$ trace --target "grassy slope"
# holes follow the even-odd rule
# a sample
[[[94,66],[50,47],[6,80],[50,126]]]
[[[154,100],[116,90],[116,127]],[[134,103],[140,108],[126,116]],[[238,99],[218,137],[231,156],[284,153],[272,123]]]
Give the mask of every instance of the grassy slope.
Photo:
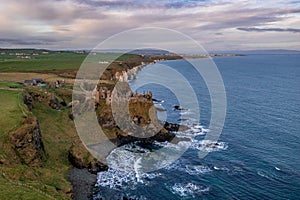
[[[53,199],[53,197],[57,199],[67,199],[66,192],[70,190],[71,186],[67,180],[67,176],[70,166],[68,159],[68,151],[73,141],[77,136],[73,122],[73,121],[68,118],[69,110],[54,110],[42,103],[36,104],[34,106],[33,114],[38,118],[47,155],[47,159],[44,163],[42,168],[34,168],[23,165],[17,162],[13,156],[14,152],[10,146],[7,132],[20,124],[24,116],[19,106],[20,99],[19,96],[23,91],[10,91],[0,90],[0,106],[1,110],[0,121],[0,129],[1,133],[0,138],[0,160],[4,157],[12,164],[6,165],[0,165],[0,199]]]
[[[7,132],[20,123],[23,118],[22,115],[23,117],[22,111],[19,105],[19,100],[21,92],[22,91],[14,91],[0,90],[0,114],[1,112],[0,119],[0,136]],[[8,85],[4,83],[0,83],[0,87],[3,87]]]
[[[71,166],[68,160],[68,151],[74,139],[78,137],[73,122],[68,116],[70,110],[53,110],[44,104],[40,103],[34,105],[33,113],[39,121],[40,126],[47,156],[47,159],[44,164],[43,168],[34,168],[23,165],[19,163],[13,163],[13,157],[14,153],[9,144],[8,134],[0,136],[0,160],[3,152],[13,164],[7,165],[0,165],[0,199],[50,199],[54,197],[58,199],[67,199],[66,192],[70,190],[71,186],[67,179],[68,172]],[[30,60],[17,59],[13,56],[4,58],[0,56],[0,72],[38,71],[43,70],[55,70],[78,69],[81,63],[84,59],[86,55],[67,52],[62,53],[52,53],[45,55],[40,55]],[[2,90],[0,93],[0,123],[2,132],[10,130],[22,120],[22,113],[20,108],[19,111],[17,105],[21,105],[18,96],[22,91],[6,91]],[[136,63],[140,63],[140,57],[133,55],[123,55],[117,60],[121,61],[124,60]],[[108,61],[114,55],[108,54],[103,54],[103,60]],[[10,83],[2,83],[2,87],[10,87]]]
[[[19,126],[23,118],[24,120],[24,115],[20,106],[20,96],[23,91],[12,91],[0,90],[0,113],[1,111],[0,120],[0,159],[12,153],[10,147],[6,145],[8,138],[8,132],[13,129]],[[41,199],[46,199],[41,194],[34,191],[29,187],[25,185],[22,185],[20,179],[19,181],[7,179],[6,176],[15,177],[17,176],[21,177],[26,167],[20,166],[10,166],[9,168],[5,168],[0,165],[1,174],[0,175],[0,199],[32,199],[35,197]],[[6,85],[7,87],[11,85],[11,83],[1,83],[0,85],[3,89]],[[5,176],[3,174],[3,173],[7,175]]]
[[[21,109],[23,105],[20,96],[23,91],[12,91],[0,90],[0,162],[3,157],[11,163],[8,165],[0,165],[0,199],[67,199],[66,193],[70,190],[71,186],[67,179],[68,172],[71,166],[68,160],[68,151],[74,139],[78,137],[73,121],[69,119],[68,115],[71,110],[53,110],[44,104],[40,103],[34,105],[33,114],[38,118],[47,155],[47,159],[44,163],[42,168],[33,168],[17,162],[17,158],[13,150],[10,146],[8,132],[18,127],[24,116]],[[67,52],[63,53],[53,53],[46,55],[40,55],[30,60],[22,59],[15,59],[16,56],[6,56],[0,55],[0,72],[36,71],[45,70],[55,70],[78,69],[86,55]],[[19,87],[18,83],[6,82],[0,82],[0,88]],[[134,55],[125,55],[118,58],[119,61],[127,59],[135,59]],[[108,61],[115,55],[109,54],[102,54],[103,60]],[[60,91],[51,91],[57,93]]]

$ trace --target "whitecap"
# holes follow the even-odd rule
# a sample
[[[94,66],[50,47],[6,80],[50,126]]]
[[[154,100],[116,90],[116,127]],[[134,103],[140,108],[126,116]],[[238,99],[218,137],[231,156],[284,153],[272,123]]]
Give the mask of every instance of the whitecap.
[[[163,174],[155,172],[153,173],[143,173],[127,172],[115,169],[108,168],[110,169],[108,171],[100,172],[98,173],[96,186],[104,187],[114,189],[121,189],[123,190],[127,188],[133,190],[135,190],[137,185],[143,184],[144,185],[148,185],[152,179],[154,179],[162,175]]]
[[[175,144],[170,142],[159,142],[155,141],[154,144],[165,148],[169,148],[171,150],[180,151],[188,149],[188,148],[191,144],[191,141],[179,141],[179,142]]]
[[[227,143],[223,142],[216,142],[208,140],[204,140],[198,141],[199,140],[194,140],[191,146],[192,149],[196,149],[202,151],[211,152],[215,151],[226,150],[228,147]]]
[[[228,168],[224,167],[220,167],[214,166],[214,168],[213,166],[214,170],[221,171],[230,171]]]
[[[185,109],[181,110],[181,113],[179,114],[184,115],[189,115],[193,113],[189,110],[186,110]],[[183,112],[183,110],[184,110],[184,111]]]
[[[176,161],[170,164],[163,168],[169,171],[170,170],[178,170],[181,164],[181,161],[180,160],[176,160]]]
[[[257,174],[262,177],[269,179],[270,177],[267,175],[262,171],[258,171]]]
[[[131,189],[135,189],[136,183],[137,185],[135,174],[136,173],[130,172],[125,173],[127,172],[109,168],[108,171],[98,173],[97,182],[96,186],[99,186],[111,188],[115,189],[127,187]]]
[[[187,136],[192,137],[204,135],[208,132],[204,131],[204,129],[195,127],[191,127],[186,130],[181,132],[177,132],[176,135]]]
[[[198,165],[186,165],[185,170],[188,174],[193,175],[197,175],[211,172],[212,171],[208,166]]]
[[[209,192],[210,188],[209,187],[205,187],[197,185],[193,183],[189,183],[185,184],[181,183],[175,183],[171,188],[172,193],[180,196],[181,197],[189,197],[187,196],[195,197],[195,195],[200,195],[205,192]]]
[[[203,126],[199,125],[195,125],[194,128],[201,129],[203,129]]]

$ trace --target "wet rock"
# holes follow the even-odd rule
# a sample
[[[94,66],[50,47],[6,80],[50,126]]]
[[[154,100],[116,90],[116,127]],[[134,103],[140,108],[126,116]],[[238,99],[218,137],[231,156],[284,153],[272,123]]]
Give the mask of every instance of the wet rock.
[[[176,105],[172,107],[176,110],[186,110],[180,106]]]
[[[169,131],[174,132],[183,131],[188,130],[188,127],[183,125],[181,125],[174,123],[165,122],[164,127],[166,129]]]

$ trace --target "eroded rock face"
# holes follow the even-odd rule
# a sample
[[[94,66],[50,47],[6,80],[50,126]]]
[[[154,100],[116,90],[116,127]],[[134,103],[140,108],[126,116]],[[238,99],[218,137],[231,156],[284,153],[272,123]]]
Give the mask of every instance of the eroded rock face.
[[[44,103],[45,104],[49,106],[53,109],[57,109],[58,110],[62,108],[67,106],[67,104],[64,99],[59,99],[58,97],[51,93],[45,92],[45,93],[34,91],[29,91],[29,92],[23,95],[23,100],[25,105],[27,105],[28,109],[31,111],[33,108],[34,102]]]
[[[80,140],[75,140],[77,141],[74,141],[69,151],[69,153],[68,158],[72,165],[80,169],[87,168],[90,173],[97,174],[97,172],[102,171],[104,171],[108,169],[108,166],[100,162],[89,153]]]
[[[25,164],[30,166],[41,167],[43,162],[44,159],[45,161],[45,154],[44,145],[42,141],[42,137],[39,125],[37,119],[33,117],[28,117],[22,122],[22,126],[15,131],[11,132],[9,136],[10,140],[10,142],[21,162]]]

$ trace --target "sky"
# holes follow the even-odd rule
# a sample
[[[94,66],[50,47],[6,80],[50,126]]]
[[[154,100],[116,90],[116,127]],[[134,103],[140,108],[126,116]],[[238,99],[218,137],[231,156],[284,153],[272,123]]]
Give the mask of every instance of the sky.
[[[59,49],[91,49],[101,42],[113,35],[129,29],[143,27],[157,27],[166,28],[178,31],[191,37],[203,46],[206,50],[211,51],[266,49],[285,49],[300,50],[300,0],[197,0],[100,0],[0,0],[0,48],[36,48]]]

